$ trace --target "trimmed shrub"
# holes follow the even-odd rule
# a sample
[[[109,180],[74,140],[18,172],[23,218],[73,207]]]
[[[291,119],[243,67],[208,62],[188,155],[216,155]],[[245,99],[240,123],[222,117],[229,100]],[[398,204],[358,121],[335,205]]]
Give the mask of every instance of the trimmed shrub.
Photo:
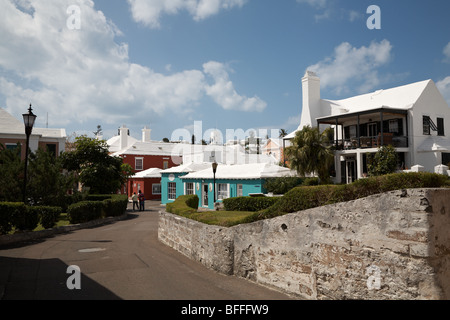
[[[254,212],[266,209],[270,207],[276,203],[280,198],[262,197],[238,197],[234,198],[231,198],[223,200],[224,207],[226,211],[247,211]]]
[[[112,195],[103,195],[94,194],[90,195],[87,195],[86,200],[87,201],[103,201],[109,199],[110,199],[114,196]]]
[[[26,206],[22,203],[0,202],[0,234],[6,234],[10,232],[15,226],[16,222],[18,218],[23,216],[26,211]]]
[[[431,173],[422,172],[418,173],[398,173],[358,180],[351,184],[345,185],[329,185],[306,187],[298,187],[293,189],[287,193],[277,202],[272,206],[264,210],[262,210],[247,218],[245,222],[251,222],[263,219],[271,218],[288,213],[297,212],[316,207],[341,202],[354,200],[376,194],[397,190],[420,188],[440,188],[449,186],[449,180],[447,176]]]
[[[125,195],[115,195],[110,198],[111,199],[106,199],[102,201],[103,205],[103,216],[108,217],[117,217],[123,215],[127,208],[128,204],[128,197]]]
[[[84,201],[70,205],[67,212],[69,220],[71,224],[76,224],[83,223],[102,218],[103,202],[97,201]]]
[[[197,212],[198,211],[199,199],[197,195],[182,195],[177,198],[174,203],[168,203],[166,206],[166,210],[167,212],[183,216],[189,215]]]
[[[17,209],[13,215],[12,225],[18,230],[23,231],[32,231],[38,226],[39,222],[39,216],[36,211],[32,210],[28,207],[22,204],[22,205],[18,204],[20,205],[16,207]]]
[[[264,185],[264,188],[268,191],[266,192],[271,192],[274,194],[284,194],[293,188],[298,186],[302,183],[302,179],[297,177],[279,177],[277,178],[271,178],[267,179]]]
[[[57,223],[62,212],[62,208],[60,207],[38,206],[36,207],[28,207],[28,211],[34,212],[34,215],[38,216],[40,224],[41,224],[44,229],[49,229],[54,227]]]

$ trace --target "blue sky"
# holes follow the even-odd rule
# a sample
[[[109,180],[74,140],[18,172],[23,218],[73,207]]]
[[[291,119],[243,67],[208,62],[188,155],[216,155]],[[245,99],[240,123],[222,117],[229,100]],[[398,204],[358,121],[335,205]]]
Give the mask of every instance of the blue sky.
[[[446,0],[280,0],[39,0],[0,0],[0,106],[19,118],[31,102],[38,117],[37,126],[45,127],[48,113],[49,127],[65,128],[69,135],[74,132],[91,135],[98,125],[102,126],[105,138],[113,137],[121,125],[129,126],[132,135],[139,139],[144,126],[151,126],[153,139],[170,138],[177,128],[193,130],[194,121],[203,121],[203,132],[216,127],[224,133],[228,129],[279,129],[294,130],[299,126],[302,103],[301,79],[307,69],[318,72],[322,85],[322,99],[341,99],[364,93],[429,79],[435,80],[446,100],[450,102],[450,3]],[[377,5],[381,11],[381,30],[367,29],[367,7]],[[74,5],[79,11],[67,10]]]

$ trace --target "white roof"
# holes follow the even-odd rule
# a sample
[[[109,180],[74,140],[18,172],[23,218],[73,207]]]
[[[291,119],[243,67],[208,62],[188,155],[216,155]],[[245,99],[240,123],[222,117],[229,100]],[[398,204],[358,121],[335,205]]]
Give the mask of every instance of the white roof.
[[[20,121],[10,114],[4,109],[0,108],[0,134],[26,135],[25,134],[24,122]],[[38,128],[33,128],[32,135],[39,135],[46,138],[66,138],[66,133],[65,129]]]
[[[341,100],[322,100],[323,103],[331,105],[332,115],[365,111],[373,109],[386,108],[391,108],[407,110],[412,108],[432,80],[423,81],[414,83],[385,90],[379,90],[374,92],[353,97]]]
[[[216,160],[217,162],[227,164],[238,164],[261,163],[278,164],[279,162],[276,158],[271,155],[246,153],[244,147],[240,145],[220,145],[222,146],[214,145],[187,145],[182,149],[178,149],[183,153],[185,161],[192,161],[190,157],[195,158],[195,155],[201,155],[201,154],[210,156],[212,152],[215,152]],[[201,161],[209,161],[210,159],[206,158],[203,156]],[[261,151],[263,147],[261,144]]]
[[[174,155],[176,156],[180,156],[180,153],[173,154],[178,144],[159,142],[154,141],[146,142],[137,141],[129,147],[123,150],[114,153],[113,156],[117,156],[125,154],[132,155],[155,155],[170,156]]]
[[[185,164],[175,167],[161,171],[161,173],[189,173],[204,170],[210,167],[212,171],[212,164],[210,163],[187,163],[189,164]]]
[[[114,137],[106,141],[109,147],[109,151],[112,153],[121,151],[120,148],[120,136],[114,136]],[[128,148],[135,144],[138,140],[131,136],[128,136],[127,139],[127,144],[128,142],[127,148]]]
[[[270,178],[288,176],[296,176],[295,172],[287,168],[284,168],[276,165],[261,163],[254,164],[234,165],[219,165],[215,177],[218,179],[253,179]],[[181,179],[213,179],[214,177],[212,168],[188,174]]]
[[[321,99],[321,103],[325,110],[330,109],[332,113],[320,118],[325,118],[336,115],[361,112],[383,108],[388,109],[400,109],[407,110],[411,109],[418,100],[429,84],[434,82],[431,80],[426,80],[385,90],[381,90],[340,100],[333,100]],[[298,131],[303,128],[299,128],[282,139],[288,140],[293,139]]]
[[[152,168],[138,173],[133,176],[132,178],[160,178],[161,176],[161,172],[162,170],[158,168]]]

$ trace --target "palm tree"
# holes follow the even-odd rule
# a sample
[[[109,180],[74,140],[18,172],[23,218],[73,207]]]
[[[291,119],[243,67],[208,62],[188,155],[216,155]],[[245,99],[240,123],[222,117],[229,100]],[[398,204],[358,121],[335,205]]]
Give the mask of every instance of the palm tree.
[[[309,174],[317,174],[322,184],[323,183],[330,183],[330,168],[332,167],[334,160],[333,144],[331,142],[332,129],[330,127],[321,133],[319,128],[312,128],[306,125],[303,129],[297,132],[295,137],[292,141],[292,145],[286,149],[286,155],[290,164],[291,168],[297,171],[302,176]]]
[[[279,138],[283,138],[288,135],[287,131],[284,129],[280,129],[279,132]]]

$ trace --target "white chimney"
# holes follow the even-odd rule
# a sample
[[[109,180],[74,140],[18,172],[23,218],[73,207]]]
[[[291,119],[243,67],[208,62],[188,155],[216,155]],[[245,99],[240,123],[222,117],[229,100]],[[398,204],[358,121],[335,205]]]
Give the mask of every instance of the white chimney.
[[[146,125],[142,131],[142,142],[150,142],[151,140],[151,131],[153,130],[149,129]]]
[[[129,132],[128,128],[124,125],[119,129],[120,139],[120,150],[127,148],[128,144],[128,136]]]
[[[326,116],[323,111],[321,106],[320,83],[320,79],[315,73],[310,71],[306,71],[305,75],[302,79],[303,103],[301,119],[299,130],[303,129],[303,127],[308,125],[312,127],[316,127],[317,123],[316,119],[320,117]]]

